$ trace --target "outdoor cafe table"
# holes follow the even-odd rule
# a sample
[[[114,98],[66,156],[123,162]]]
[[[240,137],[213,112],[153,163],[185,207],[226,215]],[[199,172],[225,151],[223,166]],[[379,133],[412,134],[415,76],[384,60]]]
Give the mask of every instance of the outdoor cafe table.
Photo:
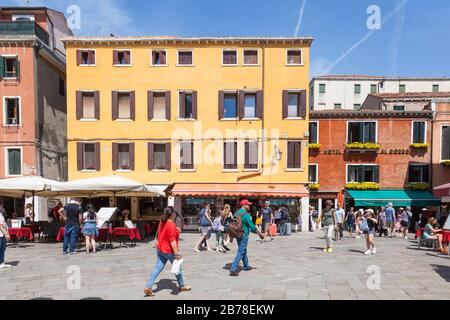
[[[33,240],[33,236],[32,229],[30,228],[10,228],[9,227],[8,232],[16,245],[16,241],[21,238],[27,238],[27,240],[31,241]]]
[[[442,230],[442,231],[438,233],[442,234],[442,242],[445,243],[450,243],[450,230]],[[425,229],[423,228],[421,228],[417,230],[416,235],[417,238],[420,238],[423,233]]]
[[[111,236],[113,234],[112,229],[106,228],[98,228],[99,234],[96,240],[100,242],[106,242],[108,233],[108,231]],[[62,226],[59,230],[56,240],[59,242],[64,239],[65,232],[65,228],[63,227]],[[84,237],[82,234],[82,229],[81,227],[78,236],[80,237]]]
[[[114,238],[116,237],[120,237],[121,239],[120,243],[122,244],[124,241],[121,240],[124,238],[129,238],[132,242],[133,245],[135,245],[136,240],[140,241],[141,239],[140,233],[139,232],[137,228],[131,228],[133,229],[125,228],[114,228],[113,230],[113,234],[112,234]]]

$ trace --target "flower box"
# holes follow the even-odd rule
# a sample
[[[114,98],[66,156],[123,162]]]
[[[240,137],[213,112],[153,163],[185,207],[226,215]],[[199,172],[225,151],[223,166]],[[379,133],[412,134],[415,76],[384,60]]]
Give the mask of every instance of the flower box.
[[[309,149],[312,150],[318,150],[323,146],[320,144],[309,144]]]
[[[377,143],[361,143],[357,142],[355,143],[350,143],[345,145],[346,149],[351,150],[366,150],[364,149],[371,150],[377,150],[381,148],[381,145]]]
[[[407,187],[413,190],[417,190],[420,191],[428,190],[432,187],[427,183],[410,183]]]
[[[315,184],[316,183],[312,184],[309,184],[308,187],[309,191],[318,191],[320,188],[320,184]]]
[[[446,167],[450,167],[450,160],[443,160],[445,161],[441,161],[441,164]]]
[[[348,190],[379,190],[380,188],[379,184],[378,183],[370,182],[364,182],[362,183],[349,183],[344,187]]]
[[[410,145],[410,148],[415,149],[423,149],[427,148],[431,146],[430,144],[422,143],[414,143]]]

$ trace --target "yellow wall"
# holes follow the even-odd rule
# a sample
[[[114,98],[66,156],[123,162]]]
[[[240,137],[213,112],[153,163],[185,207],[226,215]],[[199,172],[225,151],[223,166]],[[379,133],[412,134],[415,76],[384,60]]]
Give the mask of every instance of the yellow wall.
[[[230,44],[210,46],[205,44],[156,46],[144,45],[128,45],[67,45],[68,146],[69,158],[69,180],[114,174],[112,170],[112,142],[135,142],[135,172],[119,172],[124,176],[147,184],[168,184],[178,182],[237,182],[237,178],[250,173],[243,171],[244,154],[243,141],[239,141],[238,148],[239,172],[225,173],[222,168],[222,140],[218,145],[218,164],[197,163],[195,172],[180,172],[177,165],[173,163],[171,172],[149,172],[147,162],[147,143],[154,139],[170,141],[174,130],[184,129],[193,136],[195,130],[201,133],[195,137],[206,137],[204,133],[209,130],[217,130],[223,134],[227,129],[256,130],[262,129],[263,121],[218,121],[218,91],[229,89],[264,89],[264,127],[269,131],[278,128],[281,138],[304,139],[302,163],[303,170],[292,172],[286,172],[287,146],[286,140],[272,142],[279,146],[283,154],[280,167],[269,175],[270,160],[266,161],[265,166],[266,174],[241,181],[250,183],[259,182],[307,182],[308,156],[307,138],[305,134],[308,130],[308,120],[282,120],[282,89],[306,89],[309,99],[309,45],[269,45],[264,49],[265,61],[265,83],[263,88],[262,48],[259,49],[259,66],[240,66],[234,67],[222,66],[222,48],[238,48],[239,63],[242,64],[242,47]],[[82,122],[76,120],[75,92],[79,90],[100,90],[100,122]],[[112,121],[112,102],[111,94],[112,90],[134,90],[136,95],[136,122],[122,122]],[[171,122],[152,122],[147,120],[147,90],[171,90]],[[101,172],[77,172],[76,142],[89,141],[101,142]],[[176,120],[178,115],[178,90],[196,90],[198,94],[198,122]],[[76,62],[76,52],[78,48],[96,49],[96,67],[77,67]],[[112,61],[112,49],[132,49],[132,67],[114,67]],[[158,67],[150,66],[150,49],[161,48],[168,50],[168,67]],[[194,67],[177,67],[177,49],[194,49]],[[304,66],[286,66],[286,48],[302,48]],[[196,163],[202,156],[201,145],[205,147],[212,142],[208,139],[195,142],[195,159]],[[268,147],[273,155],[274,146],[271,141],[265,143],[266,153]],[[179,157],[176,148],[172,154],[172,162]],[[260,45],[250,45],[245,48],[256,48]],[[262,151],[261,145],[259,149],[260,155]],[[172,147],[177,143],[173,140]]]

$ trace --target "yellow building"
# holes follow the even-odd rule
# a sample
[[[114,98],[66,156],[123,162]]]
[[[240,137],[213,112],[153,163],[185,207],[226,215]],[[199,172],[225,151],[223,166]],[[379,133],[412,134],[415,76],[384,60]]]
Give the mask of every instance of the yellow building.
[[[308,182],[308,113],[309,55],[312,38],[189,38],[167,37],[67,37],[65,41],[67,52],[68,140],[69,166],[69,180],[116,174],[151,185],[169,186],[176,208],[183,213],[188,224],[196,215],[195,210],[202,201],[211,202],[214,211],[228,203],[235,209],[240,198],[248,198],[255,202],[255,210],[266,199],[270,199],[274,205],[283,203],[289,206],[292,218],[301,211],[306,221],[309,199],[304,184]],[[120,206],[131,206],[133,217],[139,212],[154,215],[166,204],[164,199],[131,199],[119,201]]]

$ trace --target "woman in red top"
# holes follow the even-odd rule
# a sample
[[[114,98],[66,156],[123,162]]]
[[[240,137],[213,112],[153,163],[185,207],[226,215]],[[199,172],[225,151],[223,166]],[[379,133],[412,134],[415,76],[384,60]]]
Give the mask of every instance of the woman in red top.
[[[161,221],[158,228],[156,241],[157,253],[157,263],[150,277],[147,282],[146,288],[144,290],[144,294],[147,296],[154,296],[152,288],[158,276],[164,268],[168,260],[173,264],[174,260],[178,260],[182,257],[179,251],[179,247],[178,243],[180,234],[173,220],[174,211],[170,208],[166,208],[161,217]],[[185,286],[182,271],[180,274],[176,276],[180,292],[190,291],[192,287]]]

